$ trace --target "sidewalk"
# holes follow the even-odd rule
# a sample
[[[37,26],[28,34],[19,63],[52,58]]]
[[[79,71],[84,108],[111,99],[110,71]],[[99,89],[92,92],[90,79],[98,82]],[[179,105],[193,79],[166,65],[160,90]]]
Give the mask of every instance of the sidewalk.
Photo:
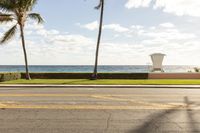
[[[176,88],[193,89],[200,89],[200,85],[30,85],[32,84],[28,85],[26,84],[10,85],[2,84],[1,83],[0,88],[29,88],[37,87],[42,88]]]

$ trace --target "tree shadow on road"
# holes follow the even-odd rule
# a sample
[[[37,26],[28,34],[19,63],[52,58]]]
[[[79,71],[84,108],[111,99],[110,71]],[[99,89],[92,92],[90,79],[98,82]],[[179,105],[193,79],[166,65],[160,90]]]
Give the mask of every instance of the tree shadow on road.
[[[187,105],[186,112],[187,117],[188,121],[191,131],[191,132],[195,132],[199,133],[200,131],[199,126],[198,128],[197,124],[195,124],[196,121],[194,117],[194,113],[193,112],[190,108],[191,105],[196,104],[194,102],[190,102],[188,98],[189,97],[184,97],[184,101],[186,104]]]
[[[196,123],[194,116],[193,110],[189,107],[196,103],[192,102],[190,102],[188,96],[184,97],[184,102],[186,106],[185,109],[180,109],[179,107],[167,110],[162,111],[158,113],[155,113],[151,115],[147,118],[146,117],[147,121],[142,124],[142,125],[137,128],[130,131],[127,133],[159,133],[162,131],[158,129],[163,129],[168,125],[163,125],[169,121],[168,116],[169,116],[175,113],[186,111],[187,123],[189,123],[189,131],[192,132],[200,132],[200,130]],[[177,128],[183,128],[185,127],[181,127],[178,123],[171,121],[174,124],[176,124]],[[170,128],[165,128],[167,129],[171,128],[169,127]]]

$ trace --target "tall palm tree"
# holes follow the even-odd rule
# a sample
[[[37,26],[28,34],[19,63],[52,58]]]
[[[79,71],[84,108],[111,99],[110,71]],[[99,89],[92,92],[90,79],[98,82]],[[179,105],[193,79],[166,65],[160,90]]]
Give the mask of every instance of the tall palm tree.
[[[98,60],[99,52],[99,48],[101,40],[102,29],[103,23],[104,9],[104,0],[100,0],[98,6],[95,7],[95,9],[100,10],[100,18],[99,29],[97,43],[96,49],[95,62],[94,70],[92,75],[92,79],[94,79],[94,80],[98,78],[97,75]]]
[[[14,36],[18,28],[20,29],[22,46],[23,50],[25,63],[26,73],[26,79],[29,80],[31,79],[29,72],[28,65],[28,61],[27,57],[25,41],[24,32],[25,22],[27,21],[27,17],[28,18],[35,20],[39,23],[42,23],[43,21],[42,17],[37,13],[31,13],[32,10],[37,1],[38,0],[0,0],[0,23],[4,23],[13,22],[15,23],[4,35],[0,41],[0,44],[6,43],[9,40]]]

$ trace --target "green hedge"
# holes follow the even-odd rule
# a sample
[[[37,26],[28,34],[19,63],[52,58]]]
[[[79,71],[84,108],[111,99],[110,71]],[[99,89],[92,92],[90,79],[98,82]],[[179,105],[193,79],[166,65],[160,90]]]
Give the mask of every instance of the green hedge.
[[[92,74],[90,73],[30,73],[31,78],[34,79],[90,79]],[[98,76],[99,79],[148,79],[148,73],[99,73]],[[25,79],[25,73],[23,73],[21,74],[23,79]]]
[[[97,76],[101,79],[148,79],[148,73],[101,73]]]
[[[13,80],[21,79],[21,73],[0,73],[0,82],[8,81]]]

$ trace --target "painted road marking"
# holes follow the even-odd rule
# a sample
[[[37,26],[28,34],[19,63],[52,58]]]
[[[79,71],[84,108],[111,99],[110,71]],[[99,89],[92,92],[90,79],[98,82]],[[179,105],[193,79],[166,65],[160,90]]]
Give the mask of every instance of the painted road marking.
[[[130,102],[134,104],[139,104],[148,106],[163,107],[169,107],[167,106],[176,107],[183,107],[186,105],[182,103],[178,103],[174,104],[175,103],[171,104],[165,103],[166,104],[160,103],[153,103],[141,101],[130,99],[126,99],[114,97],[107,97],[103,96],[105,97],[101,96],[93,96],[94,98],[107,99],[107,100],[120,101]]]
[[[175,94],[177,95],[165,94],[167,95],[155,95],[149,94],[143,95],[137,94],[139,95],[135,94],[0,94],[0,97],[84,97],[99,96],[105,96],[105,97],[109,96],[124,97],[183,97],[187,96],[183,94],[179,95]],[[200,97],[200,95],[196,94],[194,95],[188,95],[193,97],[195,96],[196,97]]]
[[[110,100],[115,101],[121,101],[134,103],[139,104],[151,106],[160,106],[158,107],[163,106],[161,107],[165,106],[169,106],[167,105],[174,106],[184,106],[184,104],[180,103],[175,104],[177,105],[172,104],[174,105],[167,104],[157,103],[153,103],[141,101],[137,101],[132,99],[116,98],[118,97],[137,96],[139,95],[118,95],[114,94],[116,95],[104,94],[0,94],[0,97],[90,97],[94,98]],[[140,97],[142,97],[141,94]],[[157,96],[156,94],[155,96]]]
[[[0,107],[3,108],[7,106],[6,104],[0,103]]]
[[[155,109],[155,107],[160,108],[171,107],[169,108],[178,107],[182,107],[187,106],[183,103],[177,103],[173,104],[165,103],[155,103],[135,100],[130,98],[128,100],[126,97],[126,99],[123,97],[136,96],[141,96],[139,97],[146,96],[150,96],[148,95],[121,95],[113,94],[115,95],[105,94],[0,94],[0,97],[89,97],[94,98],[107,100],[118,101],[128,102],[134,104],[140,104],[142,106],[153,106]],[[150,95],[152,96],[156,96],[156,97],[159,95]]]
[[[58,104],[53,104],[51,103],[47,105],[43,105],[36,103],[38,102],[31,103],[33,104],[24,102],[23,103],[10,101],[2,101],[0,104],[0,108],[15,109],[55,109],[76,110],[82,110],[86,109],[97,110],[127,110],[144,109],[184,109],[188,107],[187,105],[183,105],[177,104],[176,105],[172,104],[164,104],[152,103],[137,101],[131,100],[132,103],[136,105],[88,105],[90,104],[84,105],[76,105]],[[127,99],[114,98],[110,97],[97,97],[97,98],[113,100],[118,101],[126,101]]]
[[[73,110],[130,110],[147,109],[159,109],[157,110],[161,109],[186,109],[182,107],[180,108],[180,107],[175,108],[174,106],[172,107],[173,106],[160,107],[144,106],[113,106],[97,105],[31,105],[15,104],[17,105],[13,104],[0,104],[0,108],[13,109],[56,109]]]
[[[132,98],[123,98],[125,97],[129,97],[133,96],[142,97],[146,96],[151,97],[149,96],[164,97],[161,95],[136,95],[138,94],[131,95],[133,94],[124,95],[112,94],[114,95],[108,94],[0,94],[0,97],[88,97],[113,101],[117,101],[117,102],[121,101],[124,102],[129,102],[129,105],[125,106],[101,105],[60,105],[56,104],[50,105],[51,104],[45,105],[28,105],[28,104],[24,102],[23,104],[18,102],[19,103],[13,102],[15,101],[10,102],[8,101],[3,102],[3,100],[0,104],[0,108],[8,108],[12,109],[16,108],[32,109],[101,109],[113,109],[118,110],[123,109],[121,110],[134,109],[175,109],[173,108],[180,109],[184,109],[188,106],[186,104],[182,103],[171,103],[173,104],[167,103],[155,103],[135,100]],[[173,96],[185,96],[183,95],[170,95]],[[199,107],[196,107],[196,109],[200,109]],[[170,97],[167,95],[163,95],[168,97]],[[35,102],[36,104],[38,103],[36,102]]]

